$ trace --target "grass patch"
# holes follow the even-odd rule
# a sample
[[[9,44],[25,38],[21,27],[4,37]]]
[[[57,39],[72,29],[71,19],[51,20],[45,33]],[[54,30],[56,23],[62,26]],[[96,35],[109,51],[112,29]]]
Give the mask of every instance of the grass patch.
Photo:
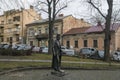
[[[0,62],[0,71],[3,71],[12,69],[16,68],[31,67],[51,67],[51,63],[47,62],[44,63],[40,62]],[[83,64],[69,63],[63,63],[60,65],[64,68],[73,68],[88,69],[120,69],[120,65],[113,65],[109,66],[109,64],[89,64],[87,63]]]
[[[108,64],[86,64],[88,63],[84,64],[80,64],[70,63],[72,64],[68,63],[62,63],[62,67],[73,68],[87,69],[120,69],[120,65],[111,65],[111,66]]]
[[[26,59],[39,60],[47,60],[52,59],[52,56],[48,54],[33,54],[29,56],[0,56],[0,59]]]
[[[114,65],[116,64],[120,64],[117,62],[111,62],[111,64],[113,65],[109,66],[109,63],[104,62],[104,63],[105,63],[107,64],[97,64],[104,61],[100,60],[86,59],[82,59],[78,57],[72,56],[62,56],[62,61],[69,61],[84,62],[93,62],[93,64],[85,63],[84,64],[80,63],[62,63],[62,67],[73,68],[73,67],[77,68],[92,69],[117,69],[115,68],[120,69],[120,65]],[[28,67],[51,67],[51,63],[45,62],[46,63],[40,62],[7,62],[1,61],[0,64],[0,71],[11,69],[15,68]],[[52,54],[33,54],[30,56],[0,56],[0,59],[25,59],[40,60],[52,60]]]
[[[12,69],[16,68],[29,67],[50,67],[51,63],[47,63],[37,62],[0,62],[0,71]]]
[[[26,59],[39,60],[52,60],[52,54],[34,54],[36,53],[32,54],[31,56],[0,56],[0,59]],[[62,60],[65,61],[75,61],[88,62],[104,62],[100,60],[86,59],[82,59],[78,57],[74,56],[62,56]]]

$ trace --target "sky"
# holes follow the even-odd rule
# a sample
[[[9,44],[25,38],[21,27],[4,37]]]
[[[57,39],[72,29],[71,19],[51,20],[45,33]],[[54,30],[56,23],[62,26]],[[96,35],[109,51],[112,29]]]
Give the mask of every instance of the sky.
[[[22,6],[28,8],[28,5],[32,4],[32,5],[38,0],[1,0],[0,3],[0,13],[2,14],[4,9],[5,12],[7,10],[20,8]],[[77,17],[81,16],[77,14],[79,14],[80,11],[80,13],[83,12],[85,13],[85,9],[83,5],[81,8],[80,3],[81,5],[80,0],[75,0],[69,3],[67,8],[63,10],[62,10],[61,14],[62,13],[65,15],[70,15],[71,14],[76,17]],[[46,16],[43,12],[42,17],[45,18],[46,18]],[[20,3],[22,4],[17,4]],[[24,3],[21,3],[22,2]]]
[[[78,18],[82,18],[88,21],[89,21],[89,18],[94,15],[96,11],[91,8],[92,7],[88,5],[85,1],[86,0],[71,0],[73,1],[68,4],[67,8],[64,9],[64,11],[63,9],[61,13],[65,15],[71,15],[71,13],[74,17]],[[0,0],[0,14],[4,13],[2,12],[4,11],[13,9],[17,9],[21,7],[22,6],[26,8],[29,8],[29,4],[30,5],[36,4],[34,3],[38,0]],[[107,12],[107,4],[105,0],[98,0],[102,2],[101,6],[102,5],[103,6],[99,9],[103,10],[101,11],[105,13]],[[47,15],[45,13],[41,13],[43,18],[47,18]],[[118,7],[120,6],[118,5],[116,5],[116,4],[120,2],[119,0],[113,0],[117,2],[115,3],[114,4]],[[67,1],[65,0],[64,0],[62,1]],[[97,1],[95,0],[94,0],[92,1]],[[115,7],[114,8],[115,10]]]

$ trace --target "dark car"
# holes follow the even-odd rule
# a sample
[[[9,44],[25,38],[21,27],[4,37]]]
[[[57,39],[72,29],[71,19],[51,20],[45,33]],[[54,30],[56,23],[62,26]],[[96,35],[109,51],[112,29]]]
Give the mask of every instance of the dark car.
[[[5,44],[0,44],[0,49],[2,49],[4,45],[7,45]]]

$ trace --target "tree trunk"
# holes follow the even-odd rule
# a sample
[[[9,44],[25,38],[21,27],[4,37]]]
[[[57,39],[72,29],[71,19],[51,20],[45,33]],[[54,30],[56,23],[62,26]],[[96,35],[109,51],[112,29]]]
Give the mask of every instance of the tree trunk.
[[[106,61],[110,61],[110,46],[111,34],[110,30],[111,20],[112,12],[113,4],[113,0],[107,0],[108,6],[109,7],[107,16],[106,17],[105,30],[105,36],[104,45],[105,43],[104,48],[105,52],[104,59]]]
[[[51,11],[51,7],[49,5],[50,10],[49,11],[49,53],[52,54],[53,42],[53,31],[54,33],[53,29],[56,15],[55,16],[56,8],[55,10],[56,6],[56,3],[55,5],[56,0],[53,0],[53,9],[52,7],[53,11],[52,9],[53,13]],[[52,16],[52,17],[51,18],[51,16]]]
[[[49,52],[48,50],[49,54],[52,54],[53,40],[53,25],[52,20],[49,24]]]
[[[52,50],[53,40],[53,31],[52,33],[53,28],[53,24],[51,15],[52,13],[51,8],[51,4],[48,4],[48,8],[49,16],[48,15],[49,19],[49,36],[48,45],[49,43],[48,52],[50,54],[52,54]]]

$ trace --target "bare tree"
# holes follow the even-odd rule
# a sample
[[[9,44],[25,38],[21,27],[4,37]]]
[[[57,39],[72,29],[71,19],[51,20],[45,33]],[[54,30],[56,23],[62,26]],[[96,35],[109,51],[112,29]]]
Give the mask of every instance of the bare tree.
[[[96,5],[95,1],[97,0],[93,1],[94,0],[87,0],[87,1],[91,6],[92,4],[92,8],[93,6],[98,12],[105,20],[105,29],[104,30],[105,34],[104,45],[105,55],[104,60],[106,61],[110,61],[110,57],[109,59],[110,55],[109,52],[110,54],[110,43],[111,37],[110,28],[112,16],[113,10],[113,0],[106,0],[108,5],[107,14],[105,15],[103,14],[99,7],[100,6],[102,5]]]
[[[49,48],[48,52],[51,54],[52,53],[53,39],[53,32],[54,32],[53,28],[55,21],[56,15],[62,10],[67,7],[67,3],[69,2],[62,0],[38,0],[38,2],[36,2],[40,4],[37,4],[37,6],[38,11],[40,11],[44,12],[48,14],[49,22]]]

